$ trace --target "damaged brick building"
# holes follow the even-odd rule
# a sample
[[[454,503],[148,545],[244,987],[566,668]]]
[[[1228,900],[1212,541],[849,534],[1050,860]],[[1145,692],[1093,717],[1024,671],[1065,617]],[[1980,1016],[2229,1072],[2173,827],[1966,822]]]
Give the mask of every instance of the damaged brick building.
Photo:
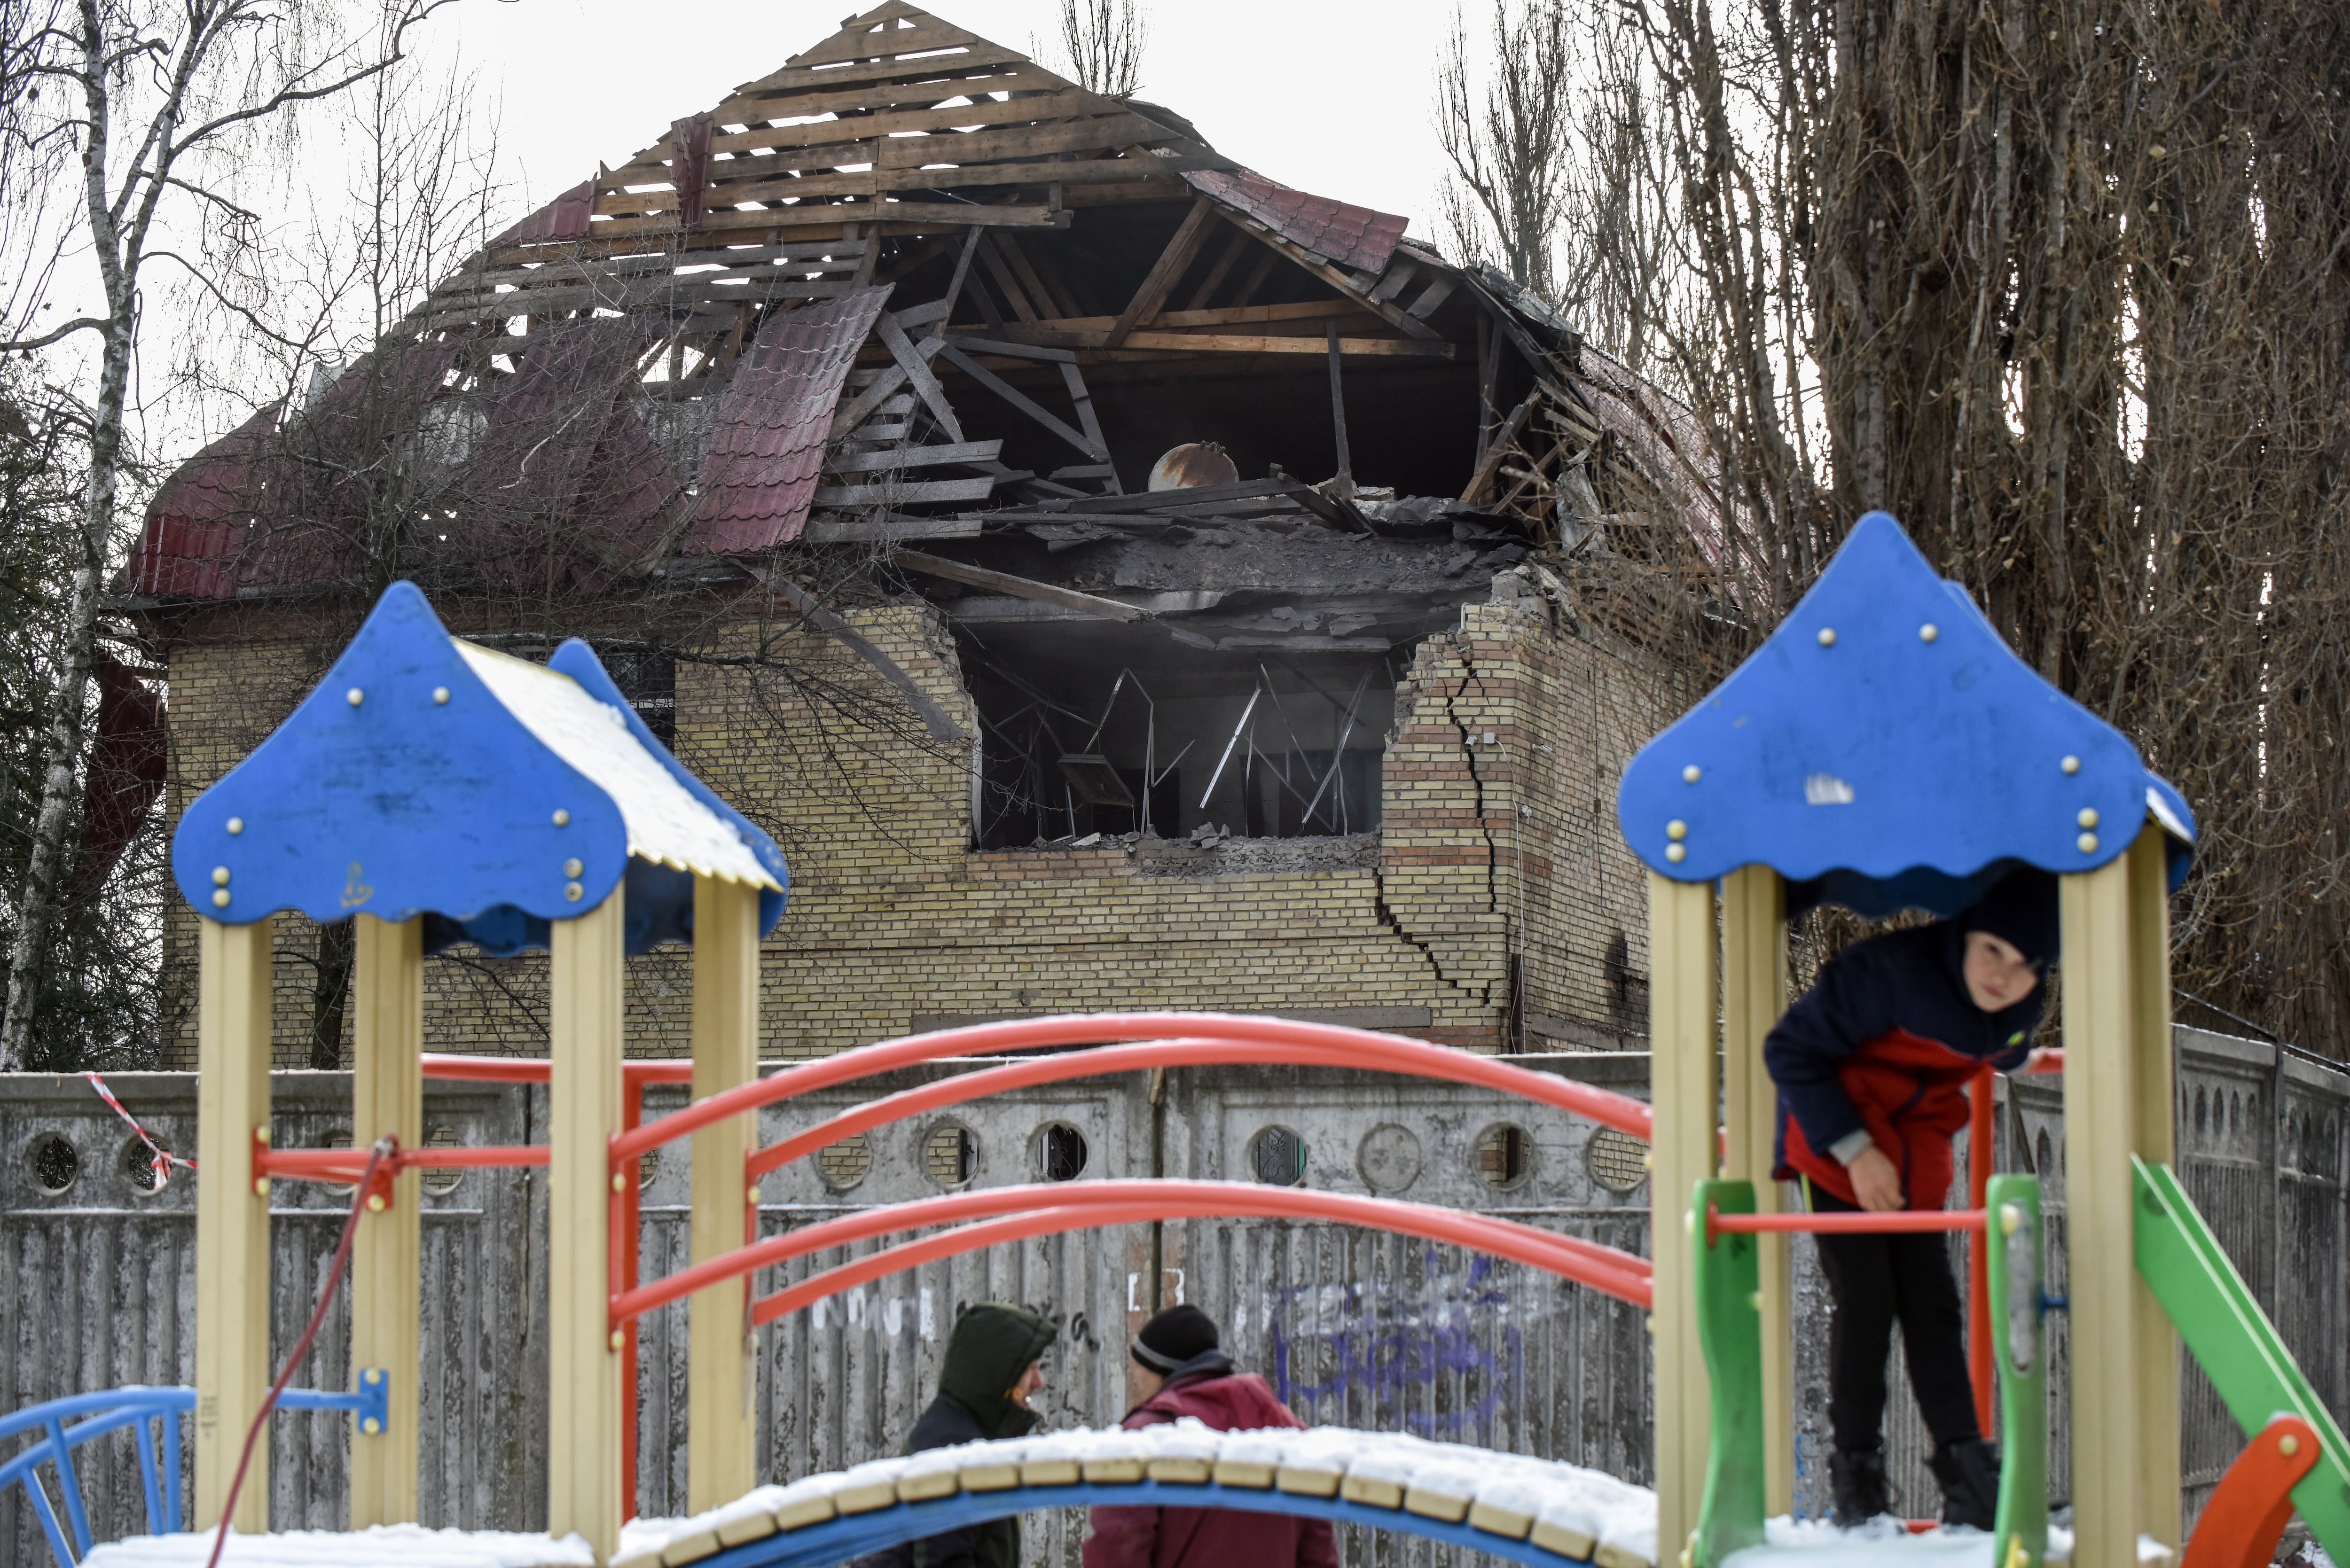
[[[1617,1048],[1645,1029],[1643,885],[1612,824],[1617,770],[1678,700],[1710,618],[1694,585],[1718,565],[1714,497],[1689,416],[1492,270],[1451,264],[1392,216],[1296,192],[1221,156],[1177,113],[1090,94],[1009,50],[894,0],[518,223],[463,262],[365,357],[198,454],[160,490],[123,587],[169,676],[172,809],[232,766],[305,691],[384,582],[418,580],[456,631],[531,657],[585,635],[679,756],[785,843],[795,885],[765,969],[764,1054],[814,1054],[950,1021],[1088,1008],[1187,1005],[1358,1023],[1481,1049]],[[539,958],[458,952],[433,965],[432,1037],[462,1049],[536,1050]],[[285,1061],[328,1061],[343,1024],[334,937],[303,926],[281,936],[280,985],[317,1003],[280,1009]],[[659,953],[631,973],[632,1039],[683,1049],[686,1012]],[[166,967],[185,993],[193,922],[175,913]]]

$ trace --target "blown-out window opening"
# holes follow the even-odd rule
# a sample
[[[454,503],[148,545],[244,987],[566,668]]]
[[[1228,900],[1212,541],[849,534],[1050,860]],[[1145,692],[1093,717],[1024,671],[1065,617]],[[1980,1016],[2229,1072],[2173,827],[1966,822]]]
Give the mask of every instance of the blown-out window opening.
[[[974,835],[981,849],[1076,844],[1100,836],[1295,838],[1366,834],[1379,826],[1384,751],[1393,712],[1396,670],[1392,655],[1371,652],[1263,657],[1250,650],[1195,649],[1168,640],[1163,632],[1067,625],[993,630],[984,646],[967,637],[963,658],[984,730]]]

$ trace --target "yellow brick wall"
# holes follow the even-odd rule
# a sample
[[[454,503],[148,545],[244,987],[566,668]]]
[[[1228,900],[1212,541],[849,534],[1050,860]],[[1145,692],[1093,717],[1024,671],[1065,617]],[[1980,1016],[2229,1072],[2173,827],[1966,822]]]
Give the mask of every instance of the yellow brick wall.
[[[1505,1049],[1513,1039],[1512,961],[1523,969],[1520,1036],[1530,1049],[1638,1044],[1604,965],[1610,940],[1625,931],[1635,970],[1646,973],[1642,882],[1613,825],[1614,777],[1650,725],[1657,680],[1637,661],[1585,636],[1553,606],[1525,597],[1465,607],[1458,631],[1427,639],[1399,689],[1387,764],[1378,866],[1182,878],[1146,875],[1124,846],[971,851],[969,747],[936,742],[882,677],[834,640],[792,625],[738,624],[703,655],[678,660],[676,749],[681,760],[782,843],[794,876],[789,910],[767,941],[761,1054],[771,1058],[821,1054],[950,1018],[1157,1006],[1424,1018],[1401,1031],[1475,1049]],[[300,644],[249,641],[172,649],[173,808],[226,769],[289,711],[318,666]],[[545,958],[491,961],[453,955],[428,966],[428,1036],[435,1049],[536,1054],[544,1048]],[[929,607],[891,605],[849,618],[970,730],[978,729],[951,637]],[[630,961],[631,1053],[684,1054],[690,1014],[690,957],[667,951]],[[280,1060],[304,1059],[316,931],[294,917],[280,942]],[[173,982],[192,996],[192,915],[172,912]],[[192,1057],[192,1015],[180,1030],[181,1061]]]

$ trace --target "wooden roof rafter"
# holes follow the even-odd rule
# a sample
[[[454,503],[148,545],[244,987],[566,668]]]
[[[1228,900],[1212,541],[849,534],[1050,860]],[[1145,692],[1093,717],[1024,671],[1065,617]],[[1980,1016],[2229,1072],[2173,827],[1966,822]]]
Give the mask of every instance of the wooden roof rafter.
[[[944,225],[1058,226],[1066,185],[1159,184],[1172,195],[1184,171],[1235,167],[1188,134],[1073,84],[1021,56],[899,0],[888,0],[769,76],[739,88],[707,116],[683,122],[618,169],[600,169],[594,184],[592,234],[598,236],[685,227],[699,202],[699,230],[788,230],[847,222]],[[1012,200],[982,201],[988,213],[973,221],[958,202],[920,199],[960,192],[1001,193],[1010,186]]]

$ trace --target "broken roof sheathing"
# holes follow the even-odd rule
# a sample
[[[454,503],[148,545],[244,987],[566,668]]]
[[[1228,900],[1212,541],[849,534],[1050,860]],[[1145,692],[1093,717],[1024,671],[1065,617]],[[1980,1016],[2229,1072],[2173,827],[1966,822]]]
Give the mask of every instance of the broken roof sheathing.
[[[494,591],[560,581],[585,594],[650,573],[676,583],[779,545],[1050,536],[1055,553],[1226,513],[1251,525],[1436,539],[1449,507],[1540,543],[1563,541],[1565,518],[1627,506],[1676,514],[1714,562],[1722,556],[1687,414],[1614,361],[1587,360],[1574,329],[1488,269],[1460,267],[1407,234],[1404,218],[1300,192],[1222,157],[1176,111],[1099,95],[902,0],[891,0],[528,214],[448,274],[363,362],[289,419],[258,420],[188,464],[161,493],[127,584],[153,601],[219,598],[328,587],[357,502],[317,474],[375,472],[369,441],[407,454],[389,466],[430,493],[397,501],[440,533],[435,581]],[[1171,445],[1213,439],[1269,490],[1148,504],[1124,494]],[[1426,499],[1392,520],[1295,476],[1326,471],[1343,418],[1376,482]],[[338,419],[337,399],[356,399],[367,419]]]
[[[798,538],[813,500],[839,392],[857,352],[890,292],[885,286],[772,317],[736,371],[719,404],[716,427],[702,472],[702,502],[691,543],[699,551],[715,555],[758,552]]]

